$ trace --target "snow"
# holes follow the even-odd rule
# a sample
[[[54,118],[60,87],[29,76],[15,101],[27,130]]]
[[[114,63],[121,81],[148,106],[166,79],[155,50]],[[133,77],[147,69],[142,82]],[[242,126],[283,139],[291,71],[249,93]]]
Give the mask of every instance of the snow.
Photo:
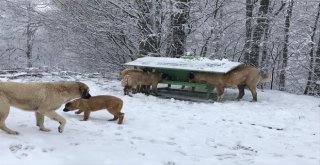
[[[150,67],[155,68],[163,68],[176,69],[192,71],[209,72],[222,73],[226,73],[231,70],[242,64],[243,63],[237,62],[233,62],[226,59],[218,60],[212,60],[205,58],[198,58],[190,59],[178,58],[156,57],[142,57],[144,58],[139,58],[134,61],[129,62],[123,65],[130,66]]]
[[[123,112],[125,113],[124,124],[120,125],[106,120],[113,117],[106,111],[99,111],[91,113],[89,121],[80,121],[83,115],[76,115],[72,112],[66,113],[62,111],[63,107],[58,108],[57,112],[65,117],[67,121],[65,130],[62,134],[57,131],[58,123],[49,119],[44,120],[46,127],[51,129],[51,132],[40,132],[36,126],[34,114],[32,113],[12,108],[6,122],[8,127],[21,133],[18,135],[9,135],[0,130],[0,142],[1,164],[31,165],[40,164],[63,164],[67,165],[74,164],[106,164],[129,165],[133,164],[146,165],[210,165],[214,164],[225,165],[273,165],[283,164],[298,165],[306,164],[311,165],[319,165],[320,161],[320,115],[319,98],[268,90],[258,90],[258,102],[254,103],[250,102],[251,98],[250,92],[246,91],[245,97],[240,101],[232,101],[238,90],[230,89],[225,90],[225,102],[206,103],[183,101],[173,99],[166,99],[136,94],[131,97],[123,96],[120,82],[116,80],[95,79],[83,81],[90,86],[92,95],[108,94],[120,97],[124,100]],[[26,80],[14,80],[18,81],[28,81]]]

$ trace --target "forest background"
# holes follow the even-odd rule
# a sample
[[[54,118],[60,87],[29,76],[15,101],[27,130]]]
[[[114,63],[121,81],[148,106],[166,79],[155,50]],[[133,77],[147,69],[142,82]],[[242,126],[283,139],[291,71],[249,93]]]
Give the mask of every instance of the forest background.
[[[180,57],[187,54],[197,57],[204,57],[212,59],[228,59],[232,61],[240,61],[257,67],[270,73],[271,81],[265,84],[265,88],[309,95],[320,95],[320,19],[320,2],[315,0],[175,0],[0,0],[0,69],[9,69],[46,67],[49,71],[64,70],[85,73],[99,73],[107,77],[124,68],[123,63],[145,56]]]

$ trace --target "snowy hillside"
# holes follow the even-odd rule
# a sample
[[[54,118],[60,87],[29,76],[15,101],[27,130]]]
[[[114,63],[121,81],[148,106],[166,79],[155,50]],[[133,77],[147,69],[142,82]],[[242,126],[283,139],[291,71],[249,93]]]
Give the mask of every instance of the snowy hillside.
[[[9,135],[2,131],[0,133],[0,142],[1,164],[28,164],[32,165],[39,164],[73,164],[77,165],[84,164],[143,165],[211,165],[215,164],[224,165],[254,164],[259,165],[282,164],[295,165],[320,165],[320,117],[319,98],[295,95],[277,91],[266,90],[263,92],[258,89],[258,103],[249,102],[251,98],[250,92],[246,90],[246,95],[242,101],[237,102],[230,99],[236,96],[236,90],[226,89],[226,101],[222,103],[197,103],[172,99],[165,99],[137,94],[132,97],[123,96],[119,80],[110,81],[102,79],[93,79],[85,81],[91,88],[91,95],[105,94],[118,96],[124,100],[123,110],[125,114],[124,125],[106,121],[113,117],[106,111],[92,112],[89,121],[79,121],[83,115],[76,115],[72,112],[64,113],[61,106],[57,112],[67,119],[65,131],[61,134],[57,132],[58,123],[46,118],[45,125],[53,131],[49,132],[40,132],[36,126],[34,114],[12,108],[7,121],[8,127],[21,133],[17,136]],[[50,81],[50,79],[41,79],[41,81]],[[13,81],[28,81],[19,79]]]

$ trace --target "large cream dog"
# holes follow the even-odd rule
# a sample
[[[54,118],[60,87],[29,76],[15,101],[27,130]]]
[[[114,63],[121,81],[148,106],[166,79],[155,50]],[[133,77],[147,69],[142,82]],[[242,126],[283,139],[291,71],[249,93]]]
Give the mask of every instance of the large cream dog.
[[[59,108],[62,104],[72,99],[80,97],[87,99],[91,97],[88,86],[84,83],[71,81],[70,82],[62,81],[60,82],[44,82],[40,83],[34,82],[27,83],[7,82],[0,82],[0,129],[10,134],[17,134],[19,133],[10,129],[6,126],[5,121],[9,113],[10,106],[13,106],[23,110],[35,112],[36,118],[36,122],[39,127],[41,131],[51,131],[44,127],[44,115],[60,123],[58,130],[61,134],[63,132],[66,121],[63,117],[56,113],[55,110]]]

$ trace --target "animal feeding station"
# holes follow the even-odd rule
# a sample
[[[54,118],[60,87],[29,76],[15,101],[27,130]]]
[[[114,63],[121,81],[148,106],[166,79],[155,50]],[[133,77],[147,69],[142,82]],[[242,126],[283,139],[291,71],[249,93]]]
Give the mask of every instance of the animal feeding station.
[[[207,58],[179,58],[157,57],[142,57],[130,62],[124,64],[125,66],[140,69],[146,70],[152,72],[156,72],[164,74],[167,74],[168,80],[161,80],[158,85],[158,91],[159,95],[167,98],[188,99],[192,100],[199,99],[207,99],[212,98],[213,94],[213,87],[212,87],[205,83],[193,83],[188,80],[188,75],[192,72],[204,72],[220,74],[224,74],[243,64],[239,62],[233,62],[226,59],[218,60],[211,60]]]

